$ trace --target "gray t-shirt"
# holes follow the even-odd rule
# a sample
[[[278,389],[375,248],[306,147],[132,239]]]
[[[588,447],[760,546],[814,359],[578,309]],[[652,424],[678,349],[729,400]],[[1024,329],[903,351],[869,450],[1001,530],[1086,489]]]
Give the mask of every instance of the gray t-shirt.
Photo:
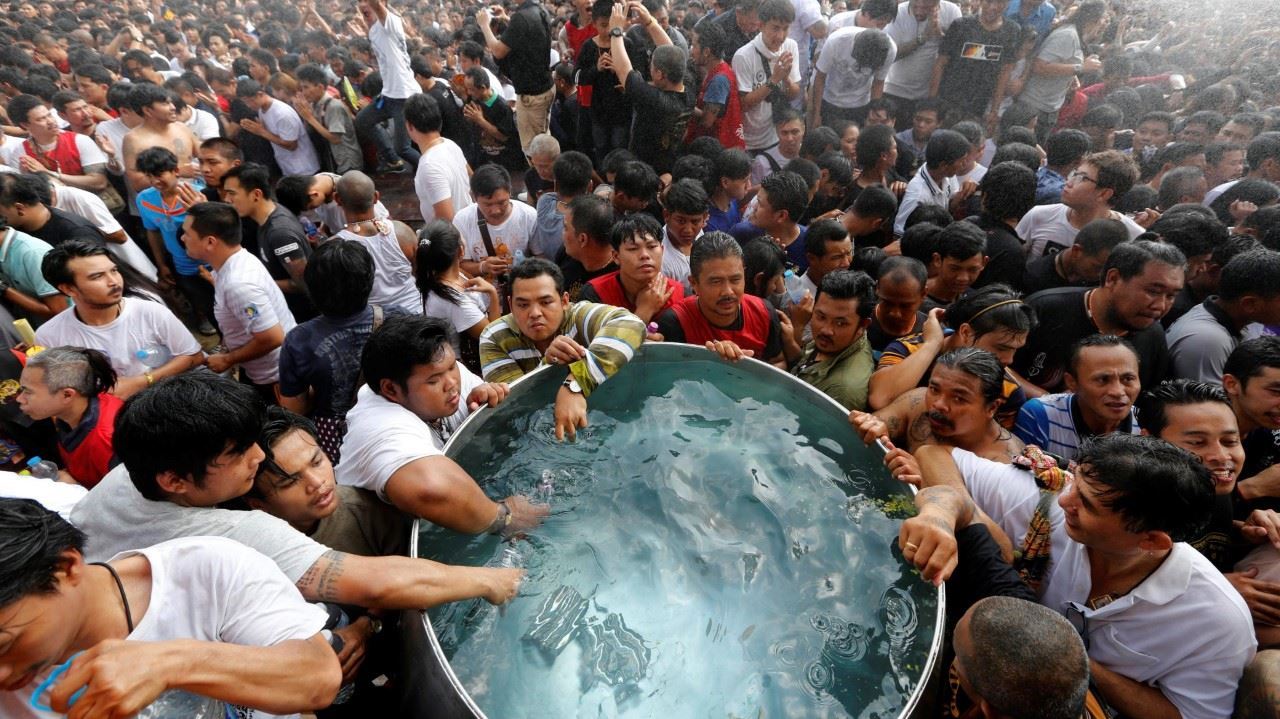
[[[107,474],[72,510],[71,522],[89,536],[86,558],[90,561],[106,561],[118,553],[183,537],[200,536],[221,536],[237,541],[272,559],[290,581],[296,583],[311,566],[329,549],[296,530],[283,520],[260,511],[240,511],[211,508],[184,507],[165,501],[152,501],[143,497],[134,486],[124,465],[120,465]]]
[[[1064,103],[1066,94],[1074,75],[1050,76],[1032,74],[1026,81],[1023,91],[1018,100],[1039,112],[1054,112],[1060,109]],[[1046,38],[1036,57],[1044,62],[1059,64],[1083,64],[1083,50],[1077,30],[1073,25],[1065,25],[1055,30]]]
[[[1222,323],[1227,319],[1220,309],[1217,317],[1208,303],[1217,299],[1213,297],[1189,310],[1165,331],[1175,377],[1183,378],[1218,384],[1222,382],[1223,369],[1227,358],[1241,340],[1240,335],[1234,333]]]

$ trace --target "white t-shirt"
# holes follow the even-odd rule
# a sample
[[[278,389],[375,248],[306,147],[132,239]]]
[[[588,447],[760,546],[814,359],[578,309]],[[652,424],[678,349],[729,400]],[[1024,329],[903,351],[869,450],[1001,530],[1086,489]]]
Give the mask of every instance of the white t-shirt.
[[[681,283],[687,292],[691,292],[691,285],[689,279],[691,272],[689,256],[683,253],[671,243],[665,227],[664,226],[662,273],[666,276]],[[698,238],[704,233],[699,232]]]
[[[96,165],[106,165],[108,158],[94,140],[85,135],[75,134],[75,141],[82,168]],[[20,169],[19,158],[23,155],[28,154],[26,150],[26,141],[16,143],[7,143],[0,151],[3,155],[3,162],[13,168]],[[117,152],[121,152],[120,145],[116,145]]]
[[[406,43],[403,21],[399,15],[387,10],[384,22],[375,22],[369,27],[368,38],[376,56],[383,83],[383,96],[393,99],[405,99],[421,91],[412,74]]]
[[[296,324],[282,292],[265,267],[254,255],[241,248],[230,257],[222,267],[214,272],[215,315],[225,343],[231,350],[246,345],[258,333],[279,325],[286,335]],[[279,380],[279,349],[279,347],[258,358],[240,365],[253,382],[260,385],[270,384]]]
[[[891,65],[896,57],[896,46],[891,44],[885,63],[878,71],[872,71],[868,68],[861,68],[851,55],[855,39],[866,28],[856,27],[846,27],[831,33],[826,40],[816,63],[817,69],[826,75],[822,100],[840,108],[851,109],[861,107],[870,102],[872,86],[876,82],[885,80]]]
[[[478,323],[486,321],[488,316],[489,297],[486,293],[472,292],[460,292],[457,304],[453,303],[432,291],[426,298],[425,316],[447,320],[458,334],[462,335]]]
[[[185,123],[201,142],[221,135],[221,130],[215,117],[207,111],[197,108],[191,108],[191,115]]]
[[[492,245],[496,251],[500,245],[506,244],[509,258],[518,251],[527,254],[527,246],[529,238],[536,227],[537,214],[535,209],[527,204],[513,199],[511,216],[500,226],[488,225]],[[464,243],[464,259],[478,261],[489,256],[478,223],[479,205],[473,204],[456,213],[453,223],[458,230]]]
[[[302,120],[294,109],[282,101],[273,100],[266,110],[259,110],[259,117],[265,129],[286,141],[296,141],[296,147],[291,150],[271,142],[273,154],[284,175],[313,175],[319,172],[320,166],[316,152]]]
[[[809,51],[812,38],[808,32],[809,28],[824,19],[821,4],[816,0],[790,0],[795,12],[795,19],[788,28],[788,38],[795,42],[800,51],[796,57],[796,64],[799,68],[800,75],[807,81],[809,75],[808,68]]]
[[[338,483],[372,491],[387,502],[386,486],[393,474],[404,466],[423,458],[443,455],[442,449],[447,439],[411,411],[382,397],[365,385],[357,392],[357,402],[347,413],[348,430],[341,447],[342,460],[336,470]],[[466,397],[484,381],[458,362],[461,383],[459,406],[455,414],[440,423],[444,433],[451,434],[470,414]]]
[[[190,640],[267,647],[293,640],[306,640],[320,632],[326,624],[328,613],[317,605],[308,604],[297,590],[266,557],[236,542],[216,536],[176,539],[144,549],[127,551],[112,556],[112,561],[136,555],[144,556],[150,565],[151,589],[146,613],[139,618],[127,641],[158,641]],[[33,710],[27,702],[38,681],[34,681],[22,691],[0,693],[0,715],[10,719],[58,716]],[[257,710],[238,708],[245,719],[264,719],[273,716]]]
[[[791,52],[793,57],[798,57],[799,53],[795,41],[789,38],[784,41],[777,52],[768,50],[758,32],[755,37],[735,53],[732,59],[732,65],[738,84],[737,90],[741,93],[747,93],[769,82],[770,71],[778,58],[785,52]],[[764,149],[777,143],[778,139],[772,119],[772,104],[767,99],[750,109],[742,108],[742,120],[746,147],[751,150]],[[799,61],[793,63],[788,77],[791,82],[800,83]],[[769,61],[769,69],[762,62],[761,56]]]
[[[460,147],[449,138],[441,138],[441,142],[423,153],[417,167],[414,185],[420,204],[420,210],[424,223],[435,219],[434,205],[446,199],[452,199],[454,214],[473,203],[469,187],[468,164]]]
[[[79,215],[88,220],[105,235],[111,235],[124,229],[114,217],[101,199],[95,193],[62,184],[54,190],[54,207]],[[124,243],[107,242],[106,246],[118,260],[127,264],[152,281],[157,281],[158,276],[156,267],[131,237],[126,233]]]
[[[36,343],[44,347],[73,346],[98,350],[106,354],[114,370],[122,377],[133,377],[143,375],[149,369],[135,356],[137,351],[156,345],[167,348],[174,356],[200,354],[201,346],[179,319],[164,304],[130,297],[121,299],[120,315],[108,324],[96,326],[86,324],[81,321],[74,309],[59,313],[37,329]]]
[[[99,137],[105,137],[116,152],[117,162],[121,163],[123,158],[123,145],[124,137],[130,130],[119,117],[100,123],[95,127],[95,135]],[[108,171],[118,176],[124,174],[123,164],[120,164],[115,167],[108,166]]]
[[[394,227],[389,220],[376,221],[380,234],[373,236],[363,236],[346,229],[334,236],[361,243],[372,256],[375,268],[373,286],[368,303],[387,307],[399,307],[411,314],[422,314],[423,299],[416,285],[412,266],[402,250],[396,237]]]
[[[921,204],[933,204],[948,209],[951,197],[961,189],[959,180],[955,176],[945,178],[939,186],[927,172],[927,164],[922,164],[908,184],[894,223],[894,233],[901,236],[905,230],[905,222],[913,211]]]
[[[135,487],[125,466],[119,465],[108,473],[71,512],[71,522],[89,536],[85,558],[90,561],[104,561],[116,554],[140,546],[150,546],[182,537],[217,536],[234,540],[263,554],[272,560],[291,582],[297,582],[328,549],[295,529],[283,520],[263,512],[180,506],[169,501],[154,501],[144,498]]]
[[[1237,184],[1240,180],[1232,180],[1215,187],[1208,191],[1203,199],[1202,204],[1207,207],[1211,205],[1217,198]]]
[[[1069,209],[1066,205],[1058,204],[1035,206],[1017,224],[1016,231],[1025,243],[1028,261],[1034,260],[1044,255],[1066,250],[1072,246],[1079,231],[1067,219]],[[1129,232],[1130,239],[1134,239],[1146,231],[1128,216],[1112,211],[1112,218],[1121,221]]]
[[[0,497],[15,499],[33,499],[49,510],[57,513],[70,522],[72,508],[89,492],[83,486],[31,476],[26,476],[6,471],[0,471]]]
[[[886,77],[885,92],[895,96],[913,100],[927,97],[932,77],[933,67],[937,57],[941,39],[935,38],[924,43],[908,55],[895,60]],[[909,42],[914,44],[917,39],[924,36],[928,21],[918,21],[909,10],[909,2],[901,2],[895,20],[886,27],[885,31],[895,43],[896,48]],[[948,0],[941,0],[939,11],[939,23],[944,34],[953,22],[961,18],[962,12],[958,5]]]
[[[1176,543],[1164,563],[1136,588],[1097,611],[1084,606],[1091,593],[1092,581],[1087,548],[1069,538],[1066,533],[1062,510],[1055,500],[1050,506],[1052,560],[1044,581],[1041,604],[1065,615],[1073,602],[1088,620],[1090,658],[1131,679],[1159,688],[1187,719],[1206,719],[1231,716],[1236,688],[1244,668],[1255,653],[1256,643],[1250,613],[1242,598],[1204,556],[1185,543]],[[1041,495],[1030,473],[1009,465],[985,460],[964,450],[953,449],[951,454],[976,505],[997,522],[1016,547],[1021,543]],[[1170,627],[1194,627],[1196,631],[1170,631]]]

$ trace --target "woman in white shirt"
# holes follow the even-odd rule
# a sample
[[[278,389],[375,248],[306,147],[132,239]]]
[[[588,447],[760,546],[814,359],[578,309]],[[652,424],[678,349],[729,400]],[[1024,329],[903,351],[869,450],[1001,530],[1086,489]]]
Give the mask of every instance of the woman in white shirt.
[[[482,277],[467,277],[461,269],[464,247],[460,234],[454,225],[441,219],[427,224],[419,233],[419,243],[416,253],[417,283],[424,300],[423,315],[447,320],[457,333],[459,346],[455,348],[463,364],[474,371],[479,372],[478,339],[487,325],[501,316],[501,302],[496,288]]]

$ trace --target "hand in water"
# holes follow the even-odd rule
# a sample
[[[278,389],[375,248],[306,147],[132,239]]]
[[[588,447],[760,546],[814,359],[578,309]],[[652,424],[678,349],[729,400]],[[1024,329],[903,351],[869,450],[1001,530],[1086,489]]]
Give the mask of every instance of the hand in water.
[[[512,568],[477,568],[476,571],[484,573],[482,580],[488,587],[482,596],[489,603],[495,605],[502,605],[514,598],[517,594],[525,574],[524,569]]]
[[[563,441],[566,437],[571,441],[575,441],[577,430],[588,426],[587,411],[587,399],[580,393],[574,392],[566,387],[562,387],[557,394],[554,411],[555,421],[555,436],[558,441]]]
[[[510,512],[510,521],[503,533],[504,538],[513,536],[538,526],[549,513],[549,506],[545,504],[537,504],[532,502],[526,497],[519,495],[513,495],[504,500]]]

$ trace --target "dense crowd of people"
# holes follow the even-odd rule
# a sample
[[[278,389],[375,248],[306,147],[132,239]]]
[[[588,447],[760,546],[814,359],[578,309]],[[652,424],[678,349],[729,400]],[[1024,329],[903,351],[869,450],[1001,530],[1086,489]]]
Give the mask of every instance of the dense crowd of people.
[[[511,539],[536,529],[549,507],[523,496],[493,497],[442,449],[470,413],[503,403],[511,383],[547,364],[565,371],[554,405],[555,438],[572,442],[589,421],[590,398],[648,342],[691,342],[732,363],[753,357],[792,374],[846,407],[854,436],[883,447],[890,474],[919,488],[897,545],[925,581],[947,585],[949,675],[921,715],[1006,718],[1255,719],[1280,716],[1280,43],[1263,0],[1188,8],[1146,0],[539,0],[266,4],[236,0],[14,0],[0,23],[0,342],[0,504],[0,716],[126,717],[152,704],[161,716],[395,716],[403,684],[393,625],[399,611],[476,598],[500,605],[519,594],[520,568],[451,566],[405,555],[412,521]]]

